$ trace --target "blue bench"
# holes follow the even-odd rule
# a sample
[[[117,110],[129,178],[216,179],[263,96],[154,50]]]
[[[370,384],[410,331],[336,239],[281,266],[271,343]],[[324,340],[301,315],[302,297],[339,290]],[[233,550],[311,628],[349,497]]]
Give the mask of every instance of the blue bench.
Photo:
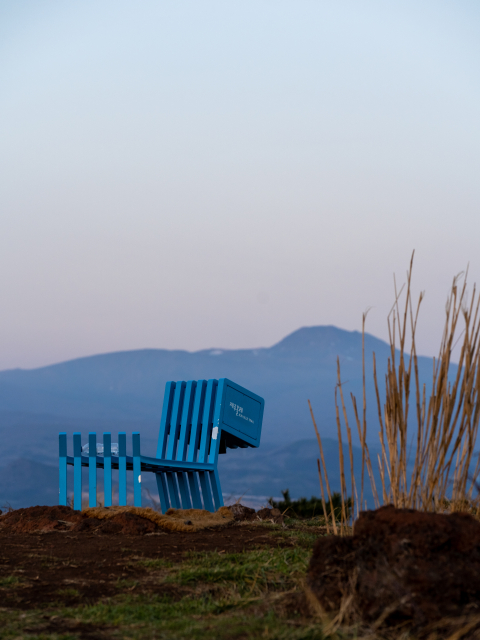
[[[99,455],[96,432],[88,435],[88,455],[82,455],[81,433],[73,434],[73,456],[67,456],[67,433],[59,433],[59,504],[67,505],[67,465],[74,466],[74,491],[73,508],[81,511],[82,481],[82,467],[88,467],[89,507],[97,507],[97,469],[104,469],[104,506],[112,506],[112,469],[118,469],[119,505],[127,505],[127,471],[133,470],[134,506],[141,506],[141,477],[144,472],[155,473],[161,508],[164,514],[168,508],[203,508],[213,511],[224,505],[217,467],[219,453],[226,453],[228,448],[259,447],[264,407],[264,399],[225,378],[219,380],[209,380],[170,382],[166,383],[156,457],[143,456],[140,452],[140,433],[132,433],[132,456],[127,456],[126,433],[118,433],[118,450],[112,448],[111,433],[103,433],[103,455]]]

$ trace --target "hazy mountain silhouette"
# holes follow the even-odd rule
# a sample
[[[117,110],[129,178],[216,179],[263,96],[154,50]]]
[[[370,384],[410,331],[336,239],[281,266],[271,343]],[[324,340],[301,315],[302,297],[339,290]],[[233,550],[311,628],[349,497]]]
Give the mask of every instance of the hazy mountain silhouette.
[[[362,402],[362,337],[360,332],[350,332],[331,326],[301,328],[270,348],[234,350],[214,349],[191,352],[178,350],[148,349],[96,355],[32,370],[17,369],[0,372],[0,422],[2,441],[0,457],[0,468],[19,458],[25,458],[53,466],[57,463],[59,431],[103,432],[140,431],[142,435],[142,453],[154,455],[165,381],[228,377],[266,398],[261,451],[229,452],[221,460],[222,475],[242,473],[236,461],[241,455],[251,471],[250,460],[258,459],[258,464],[266,466],[264,478],[275,472],[275,456],[266,456],[262,453],[301,440],[310,440],[314,435],[307,400],[311,400],[323,437],[337,439],[334,396],[337,381],[336,360],[340,359],[344,394],[348,402],[351,392]],[[365,338],[368,390],[367,395],[370,432],[374,446],[378,429],[377,407],[372,380],[372,351],[376,354],[378,374],[381,384],[390,352],[390,345],[368,334]],[[420,358],[420,373],[426,380],[431,373],[431,358]],[[300,455],[292,457],[291,474],[305,474]],[[274,484],[270,483],[267,494],[273,492]],[[316,481],[316,466],[310,474]]]

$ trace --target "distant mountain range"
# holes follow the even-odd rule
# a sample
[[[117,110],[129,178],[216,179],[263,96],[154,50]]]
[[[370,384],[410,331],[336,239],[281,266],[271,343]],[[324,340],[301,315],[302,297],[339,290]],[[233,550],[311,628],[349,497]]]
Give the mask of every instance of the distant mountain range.
[[[140,431],[142,435],[142,453],[154,455],[165,381],[228,377],[265,398],[265,414],[260,451],[228,451],[221,461],[224,491],[242,475],[242,465],[247,465],[252,479],[250,489],[257,493],[266,485],[261,495],[278,494],[278,488],[290,488],[292,495],[307,494],[318,486],[316,466],[316,444],[300,445],[299,441],[311,440],[314,434],[307,401],[311,399],[319,429],[325,438],[337,439],[334,396],[337,379],[336,362],[340,358],[344,394],[354,393],[360,401],[362,394],[362,333],[342,330],[332,326],[319,326],[299,329],[270,348],[236,350],[214,349],[191,352],[177,350],[147,349],[92,356],[31,370],[14,369],[0,372],[0,500],[9,500],[2,487],[2,471],[22,458],[53,468],[57,465],[59,431],[103,432]],[[373,447],[378,430],[377,408],[372,379],[372,351],[376,354],[379,381],[382,381],[390,351],[389,344],[367,334],[365,340],[368,387],[367,391],[368,417]],[[275,460],[286,459],[290,450],[292,458],[290,466],[286,461],[278,486],[272,479],[275,474]],[[426,380],[431,373],[432,359],[420,358],[420,376]],[[308,474],[314,481],[307,480],[306,462],[309,449],[315,452]],[[284,452],[276,458],[266,453],[278,449]],[[258,465],[256,477],[252,466],[255,459]],[[302,454],[293,454],[293,443]],[[337,463],[332,458],[332,474]]]

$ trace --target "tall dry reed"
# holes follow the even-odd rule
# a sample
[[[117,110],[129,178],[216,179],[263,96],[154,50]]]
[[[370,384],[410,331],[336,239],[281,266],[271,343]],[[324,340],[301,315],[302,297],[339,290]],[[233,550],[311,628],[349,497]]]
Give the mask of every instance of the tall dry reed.
[[[423,292],[415,306],[412,300],[411,282],[413,262],[413,254],[405,285],[399,293],[395,285],[395,302],[388,317],[390,353],[387,364],[384,401],[380,393],[376,358],[373,352],[373,381],[376,394],[381,450],[376,463],[380,480],[377,486],[367,441],[367,384],[365,370],[365,313],[362,324],[363,397],[361,411],[354,395],[350,394],[354,418],[362,452],[359,496],[354,473],[352,434],[342,385],[340,363],[337,358],[337,383],[335,394],[341,488],[343,506],[341,523],[336,523],[332,510],[331,520],[334,533],[344,530],[348,519],[345,505],[349,492],[354,505],[353,513],[357,514],[365,506],[364,489],[367,474],[376,506],[390,503],[397,507],[412,508],[427,511],[451,511],[478,508],[477,479],[480,469],[480,455],[474,461],[474,450],[480,422],[480,313],[480,300],[474,287],[469,301],[467,293],[467,276],[454,278],[445,309],[445,323],[438,356],[433,359],[432,378],[428,385],[420,380],[416,342],[416,331]],[[325,502],[325,489],[330,500],[331,492],[321,439],[309,400],[310,410],[320,450],[318,468],[322,498]],[[345,429],[352,486],[347,487],[343,444]],[[452,351],[459,344],[458,366],[451,362]],[[404,304],[399,306],[403,288],[405,292]]]

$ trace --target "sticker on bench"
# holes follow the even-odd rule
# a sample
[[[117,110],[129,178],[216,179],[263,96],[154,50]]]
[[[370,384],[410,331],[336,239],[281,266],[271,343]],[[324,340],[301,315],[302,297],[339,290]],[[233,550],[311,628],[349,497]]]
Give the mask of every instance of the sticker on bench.
[[[225,405],[223,415],[223,421],[226,425],[255,440],[258,438],[258,427],[261,408],[261,404],[252,398],[227,385],[225,399]]]

